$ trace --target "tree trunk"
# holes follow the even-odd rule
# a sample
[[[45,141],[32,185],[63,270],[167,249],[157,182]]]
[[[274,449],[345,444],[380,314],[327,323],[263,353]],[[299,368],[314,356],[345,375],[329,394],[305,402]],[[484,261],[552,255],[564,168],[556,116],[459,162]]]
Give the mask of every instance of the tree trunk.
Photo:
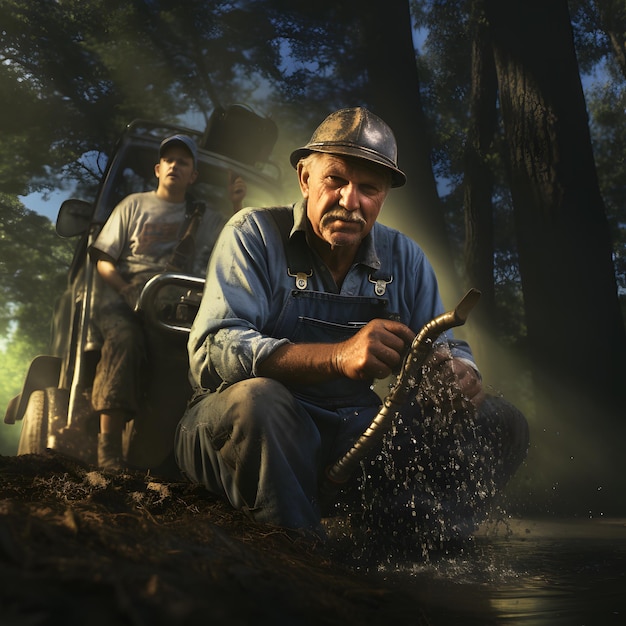
[[[492,153],[497,121],[497,83],[491,43],[484,19],[477,12],[472,19],[472,54],[470,115],[465,152],[464,182],[465,236],[465,278],[468,285],[478,288],[482,292],[481,305],[475,314],[486,329],[495,324],[494,253],[493,193],[493,173],[488,159]]]
[[[567,0],[485,0],[486,14],[492,32],[504,128],[509,151],[511,181],[532,368],[544,405],[539,419],[555,426],[560,419],[570,433],[577,428],[584,444],[575,449],[583,455],[592,453],[571,483],[574,497],[581,480],[589,480],[595,462],[600,470],[614,477],[617,467],[611,460],[621,459],[621,450],[608,444],[621,436],[626,370],[626,334],[618,300],[610,234],[593,160],[586,108],[574,48]],[[597,436],[605,449],[592,449],[590,439]]]
[[[393,0],[389,2],[379,2],[377,8],[368,6],[368,10],[362,12],[362,5],[358,5],[362,14],[363,42],[368,78],[368,96],[374,112],[387,121],[394,130],[398,144],[400,167],[407,173],[408,182],[404,188],[393,190],[386,202],[395,208],[397,218],[394,224],[415,239],[424,249],[442,279],[444,292],[450,291],[448,305],[454,305],[460,289],[446,229],[444,213],[438,193],[431,160],[431,143],[420,95],[420,84],[413,41],[409,4],[407,0]]]

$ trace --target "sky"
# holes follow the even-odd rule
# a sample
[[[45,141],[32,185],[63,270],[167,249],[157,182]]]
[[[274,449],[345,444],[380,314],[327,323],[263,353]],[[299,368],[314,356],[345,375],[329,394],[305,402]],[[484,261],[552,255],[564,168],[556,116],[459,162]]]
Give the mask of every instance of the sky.
[[[33,193],[26,196],[19,196],[18,199],[23,203],[25,207],[49,218],[52,222],[56,221],[57,214],[60,206],[63,201],[72,195],[67,189],[44,193]]]

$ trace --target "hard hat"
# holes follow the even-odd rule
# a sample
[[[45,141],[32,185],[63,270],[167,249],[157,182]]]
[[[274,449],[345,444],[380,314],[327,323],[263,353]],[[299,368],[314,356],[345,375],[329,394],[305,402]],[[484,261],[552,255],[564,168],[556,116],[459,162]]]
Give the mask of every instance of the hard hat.
[[[289,160],[295,169],[300,159],[313,152],[318,152],[358,158],[380,165],[391,171],[392,179],[391,187],[400,187],[406,183],[406,176],[397,166],[397,144],[392,130],[383,120],[363,107],[353,107],[339,110],[331,114],[319,125],[306,145],[292,152]]]

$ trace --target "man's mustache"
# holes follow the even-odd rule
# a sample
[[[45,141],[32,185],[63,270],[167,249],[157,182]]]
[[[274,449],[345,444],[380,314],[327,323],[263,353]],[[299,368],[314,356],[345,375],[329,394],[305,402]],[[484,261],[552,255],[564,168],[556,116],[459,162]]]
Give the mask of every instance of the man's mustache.
[[[338,220],[346,222],[358,224],[363,226],[367,223],[363,218],[348,211],[340,209],[334,209],[323,216],[321,220],[321,224],[323,227],[326,223]]]

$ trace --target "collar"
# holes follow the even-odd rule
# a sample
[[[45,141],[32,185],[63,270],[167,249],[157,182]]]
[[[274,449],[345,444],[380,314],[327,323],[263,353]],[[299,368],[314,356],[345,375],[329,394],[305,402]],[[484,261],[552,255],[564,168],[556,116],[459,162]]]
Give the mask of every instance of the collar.
[[[376,250],[376,234],[378,230],[378,224],[374,224],[374,226],[362,242],[357,252],[355,259],[355,264],[362,264],[374,270],[379,270],[381,267],[381,262]],[[293,205],[294,224],[289,235],[290,240],[296,241],[303,237],[307,238],[315,236],[307,216],[306,201],[307,200],[303,199]]]

